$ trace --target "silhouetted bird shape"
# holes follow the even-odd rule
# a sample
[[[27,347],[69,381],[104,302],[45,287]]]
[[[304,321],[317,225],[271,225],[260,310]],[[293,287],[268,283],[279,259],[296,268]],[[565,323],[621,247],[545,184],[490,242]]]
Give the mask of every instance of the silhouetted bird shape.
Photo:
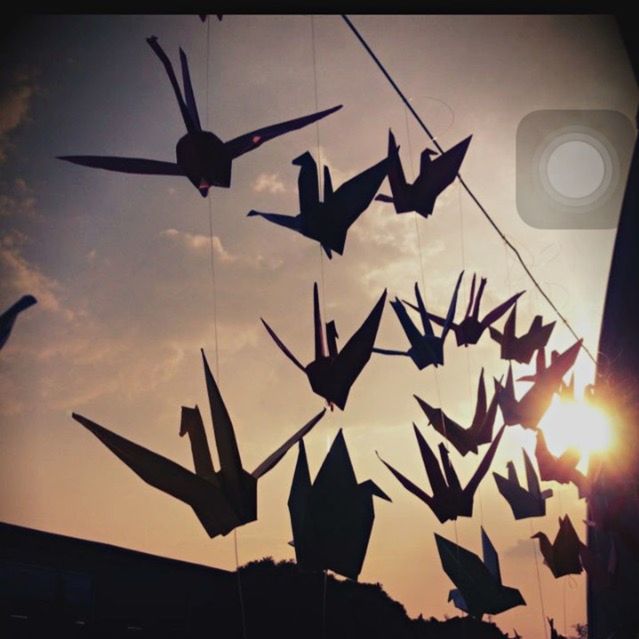
[[[505,323],[503,333],[491,326],[489,327],[490,335],[501,347],[501,358],[505,360],[513,360],[523,364],[528,364],[536,350],[545,348],[556,322],[552,322],[548,324],[543,324],[542,316],[536,315],[532,321],[528,332],[518,337],[515,335],[516,327],[516,316],[517,306],[515,303]]]
[[[305,436],[324,415],[325,409],[320,412],[268,457],[250,474],[243,469],[232,423],[203,351],[202,353],[214,433],[220,464],[220,471],[214,469],[199,408],[182,407],[180,437],[188,433],[194,460],[195,474],[170,460],[116,434],[79,414],[73,413],[73,417],[90,431],[121,460],[148,484],[190,505],[210,537],[227,534],[238,526],[257,520],[257,480],[275,467],[289,449]]]
[[[332,259],[332,251],[342,255],[344,250],[347,234],[350,227],[367,208],[372,200],[387,172],[387,157],[345,182],[334,191],[329,166],[324,166],[324,197],[322,202],[319,197],[317,164],[309,151],[292,160],[293,164],[299,166],[298,189],[300,213],[295,216],[251,210],[247,216],[260,216],[271,222],[290,229],[319,242],[328,257]]]
[[[575,468],[580,460],[580,454],[576,448],[569,448],[558,457],[554,456],[548,448],[543,431],[539,429],[536,434],[536,442],[535,453],[540,473],[540,478],[544,481],[557,481],[558,483],[565,484],[572,482],[578,489],[580,497],[588,495],[588,478]]]
[[[539,532],[533,535],[533,539],[538,539],[541,553],[544,559],[544,563],[548,566],[555,578],[570,574],[581,574],[582,568],[579,555],[580,551],[580,541],[568,515],[559,518],[559,529],[552,545],[545,533]]]
[[[544,349],[537,351],[536,374],[521,377],[518,381],[529,381],[533,383],[519,401],[515,396],[512,366],[510,364],[505,387],[497,381],[497,392],[499,405],[504,421],[508,425],[520,425],[525,428],[536,430],[539,422],[550,405],[554,394],[561,386],[563,377],[574,364],[582,344],[581,338],[561,354],[553,351],[550,365],[546,367]]]
[[[211,132],[202,130],[190,77],[187,57],[180,48],[180,56],[184,89],[182,93],[170,60],[158,43],[156,36],[151,36],[147,41],[164,66],[176,96],[187,132],[178,142],[176,148],[177,163],[154,160],[134,158],[94,156],[63,156],[58,158],[85,166],[127,173],[176,176],[186,176],[199,191],[202,196],[206,197],[211,186],[230,188],[232,162],[236,158],[256,148],[275,137],[306,126],[340,109],[341,105],[313,114],[255,130],[225,142]]]
[[[415,424],[413,426],[421,455],[432,490],[432,495],[428,494],[390,465],[378,455],[380,459],[405,488],[428,505],[441,523],[455,519],[459,516],[472,517],[474,495],[481,481],[487,472],[491,464],[500,440],[504,432],[505,426],[500,429],[468,483],[462,488],[457,475],[449,459],[448,452],[443,443],[439,443],[439,452],[441,460],[442,471],[434,454]]]
[[[460,454],[464,456],[469,452],[477,453],[480,445],[492,442],[493,428],[497,411],[497,398],[495,393],[488,406],[484,378],[484,371],[482,367],[477,393],[477,401],[474,416],[471,424],[467,429],[451,419],[439,408],[435,408],[416,395],[414,396],[429,420],[430,424],[456,448]]]
[[[485,614],[494,615],[526,603],[519,590],[502,584],[498,554],[482,526],[481,533],[483,561],[474,553],[435,533],[435,538],[443,569],[457,588],[450,591],[448,599],[459,609],[479,619]]]
[[[479,309],[487,279],[481,277],[479,288],[475,297],[476,275],[474,274],[472,279],[469,303],[463,320],[457,324],[453,321],[450,325],[454,332],[458,346],[476,344],[484,332],[491,324],[499,319],[517,300],[525,291],[517,293],[485,315],[483,319],[479,321]],[[429,313],[429,318],[440,326],[446,325],[447,319]],[[411,308],[417,308],[410,303]]]
[[[386,293],[386,289],[366,319],[340,351],[337,346],[338,334],[334,320],[326,323],[324,332],[319,304],[318,287],[316,282],[313,290],[314,314],[315,358],[304,367],[280,339],[263,318],[261,320],[269,334],[283,353],[308,377],[312,390],[326,400],[331,408],[335,405],[344,410],[350,389],[370,358],[382,315]]]
[[[420,371],[431,364],[436,367],[444,364],[444,342],[449,330],[455,313],[459,288],[463,271],[458,280],[449,307],[446,319],[443,325],[441,336],[435,335],[417,283],[414,285],[417,306],[399,300],[396,296],[394,301],[390,302],[410,343],[410,348],[406,351],[401,351],[389,349],[374,348],[373,352],[386,355],[407,356],[411,358]],[[423,333],[417,328],[405,309],[404,303],[419,311]]]
[[[288,502],[294,539],[293,543],[299,567],[304,570],[331,570],[356,581],[362,568],[374,521],[373,496],[392,501],[371,479],[358,484],[341,428],[340,429],[313,483],[311,483],[304,443],[300,440],[298,457]]]
[[[430,156],[437,156],[437,152],[427,148],[422,151],[420,162],[420,173],[411,185],[406,180],[399,154],[399,147],[391,130],[389,130],[388,147],[389,166],[388,175],[392,196],[381,194],[375,198],[379,201],[393,203],[397,213],[404,213],[414,211],[427,218],[433,211],[436,199],[454,180],[458,173],[472,136],[470,136],[432,160]]]
[[[525,450],[522,448],[527,482],[527,489],[520,484],[513,461],[507,462],[507,477],[502,476],[495,472],[493,474],[498,490],[506,500],[511,508],[515,519],[518,520],[533,517],[546,516],[546,506],[545,501],[553,495],[553,491],[549,488],[541,492],[539,479],[530,459]]]
[[[37,303],[37,301],[35,297],[31,295],[24,295],[10,307],[0,315],[0,349],[2,349],[6,343],[11,333],[17,317],[19,314],[28,308]]]

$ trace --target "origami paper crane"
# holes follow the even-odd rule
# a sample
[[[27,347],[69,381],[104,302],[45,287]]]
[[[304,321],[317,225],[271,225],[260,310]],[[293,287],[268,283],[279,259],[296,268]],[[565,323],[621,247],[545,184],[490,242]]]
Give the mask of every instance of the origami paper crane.
[[[435,456],[417,427],[413,424],[421,455],[431,487],[432,495],[428,494],[377,455],[383,463],[406,489],[427,504],[441,523],[455,519],[459,516],[472,517],[474,494],[489,468],[504,430],[505,426],[500,429],[480,463],[466,486],[462,489],[457,475],[448,457],[448,452],[443,444],[439,444],[439,450],[443,474]]]
[[[90,431],[122,461],[148,484],[190,505],[209,536],[226,535],[236,527],[257,519],[257,480],[274,468],[290,448],[312,429],[325,413],[325,409],[320,412],[268,457],[250,474],[243,469],[232,423],[203,351],[202,352],[206,381],[215,438],[221,467],[218,472],[214,469],[199,408],[182,407],[180,436],[189,435],[194,460],[195,474],[170,460],[116,434],[79,414],[73,413],[72,417]]]
[[[300,212],[296,217],[277,213],[267,213],[251,210],[247,216],[261,216],[269,221],[293,230],[320,243],[327,256],[332,259],[332,251],[342,255],[344,250],[347,234],[350,227],[369,205],[387,173],[387,157],[344,183],[334,191],[329,168],[324,166],[324,197],[322,202],[319,198],[317,164],[308,151],[293,160],[293,164],[300,166],[298,185]]]
[[[423,333],[421,333],[409,316],[404,306],[405,302],[401,302],[397,297],[390,303],[394,310],[410,343],[410,348],[406,351],[377,348],[373,348],[373,352],[386,355],[407,356],[411,358],[420,371],[432,363],[436,367],[444,364],[444,354],[443,349],[445,339],[449,331],[455,313],[459,286],[463,272],[459,277],[450,303],[446,319],[443,325],[441,336],[435,336],[432,326],[417,284],[415,283],[416,306],[408,305],[418,310],[422,324]]]
[[[519,401],[515,397],[512,367],[510,365],[505,388],[497,381],[498,388],[497,392],[499,406],[506,425],[520,425],[525,428],[536,430],[539,422],[550,405],[554,393],[558,391],[562,383],[563,377],[574,364],[582,344],[581,338],[561,354],[555,352],[550,365],[546,368],[544,350],[538,350],[536,364],[537,369],[535,374],[521,377],[519,381],[530,381],[534,383]]]
[[[509,504],[516,520],[534,517],[545,516],[546,512],[545,500],[554,495],[551,489],[541,491],[539,480],[531,461],[524,448],[522,449],[527,481],[527,489],[521,486],[512,460],[507,464],[508,476],[504,477],[493,471],[493,475],[499,491]]]
[[[373,309],[360,327],[352,336],[342,349],[338,352],[337,343],[338,334],[334,320],[327,323],[325,338],[322,326],[317,283],[314,283],[314,315],[315,359],[304,367],[266,322],[262,317],[261,320],[269,334],[283,353],[302,371],[307,375],[312,389],[317,394],[326,399],[330,407],[334,404],[343,410],[345,406],[351,387],[370,358],[383,310],[386,293],[386,289]]]
[[[548,481],[554,480],[562,484],[566,484],[571,482],[577,486],[580,497],[587,495],[589,488],[588,478],[575,468],[580,460],[580,453],[574,448],[569,448],[557,458],[548,449],[543,431],[539,429],[536,434],[536,441],[535,454],[539,468],[541,480]]]
[[[579,555],[580,551],[580,541],[574,528],[567,514],[564,518],[559,517],[559,530],[552,545],[546,534],[542,532],[536,533],[531,537],[539,539],[540,550],[544,559],[544,563],[548,566],[555,578],[570,574],[581,574],[582,568]]]
[[[477,402],[473,419],[470,427],[466,428],[451,419],[439,408],[435,408],[416,395],[414,396],[429,420],[430,424],[456,448],[460,454],[464,456],[469,452],[477,453],[479,445],[492,442],[493,429],[497,410],[497,397],[495,393],[488,407],[484,379],[484,371],[482,367],[477,393]]]
[[[127,173],[174,176],[186,176],[205,198],[211,186],[230,188],[232,161],[238,157],[257,148],[267,141],[294,130],[302,128],[340,109],[341,105],[319,112],[255,130],[225,142],[213,133],[202,129],[190,77],[187,55],[180,48],[180,53],[184,90],[181,90],[171,62],[157,41],[157,37],[153,36],[146,40],[164,66],[177,99],[187,132],[178,142],[176,148],[177,163],[163,161],[135,158],[94,156],[60,156],[59,158],[79,165]]]
[[[479,288],[475,297],[476,274],[472,279],[469,303],[463,320],[459,323],[452,322],[451,326],[455,334],[458,346],[466,346],[477,343],[484,332],[489,326],[500,318],[517,300],[525,291],[517,293],[485,315],[483,319],[479,321],[479,309],[487,279],[481,278]],[[445,325],[446,319],[429,313],[429,318],[440,326]],[[411,308],[417,308],[410,303]]]
[[[305,570],[331,570],[356,581],[362,568],[374,521],[373,495],[391,502],[387,495],[371,480],[357,482],[341,428],[312,484],[303,441],[299,441],[299,453],[288,502],[294,539],[294,546],[298,565]]]
[[[435,533],[435,538],[443,569],[457,587],[450,591],[448,600],[453,602],[457,608],[479,619],[485,614],[494,615],[526,603],[519,590],[502,584],[498,555],[482,526],[481,531],[483,561],[474,553]]]
[[[11,333],[17,317],[19,314],[28,308],[37,303],[37,301],[35,297],[31,295],[24,295],[10,307],[0,315],[0,349],[2,349],[6,343]]]
[[[388,148],[389,164],[388,174],[392,197],[381,194],[376,197],[377,200],[394,204],[397,213],[403,213],[415,211],[424,217],[428,217],[432,213],[436,199],[444,189],[452,183],[458,173],[472,136],[468,137],[434,159],[430,159],[438,153],[426,147],[422,152],[420,162],[420,173],[412,184],[407,183],[399,155],[399,147],[396,143],[393,133],[389,130]]]
[[[505,323],[503,333],[491,326],[489,327],[490,335],[501,347],[501,358],[507,360],[514,360],[523,364],[528,364],[536,350],[545,348],[556,322],[552,322],[548,324],[543,324],[542,316],[536,315],[532,321],[528,332],[518,337],[515,334],[517,305],[515,303]]]

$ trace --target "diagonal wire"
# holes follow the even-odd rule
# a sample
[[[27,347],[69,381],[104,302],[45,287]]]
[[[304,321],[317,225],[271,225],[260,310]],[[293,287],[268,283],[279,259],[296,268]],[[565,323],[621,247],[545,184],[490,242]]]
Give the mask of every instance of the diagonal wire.
[[[469,187],[459,173],[457,178],[464,189],[499,236],[513,253],[533,284],[575,339],[580,339],[572,326],[546,293],[523,259],[518,249],[513,245]],[[412,106],[407,98],[363,37],[347,16],[342,14],[343,19],[381,71],[414,117],[440,153],[445,152],[419,115]],[[582,343],[581,347],[596,365],[596,359],[589,349]]]

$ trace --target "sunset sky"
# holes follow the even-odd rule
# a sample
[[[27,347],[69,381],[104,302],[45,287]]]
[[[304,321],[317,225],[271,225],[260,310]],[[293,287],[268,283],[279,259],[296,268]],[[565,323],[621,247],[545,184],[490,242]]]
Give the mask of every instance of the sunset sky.
[[[4,42],[0,97],[0,311],[28,292],[40,302],[21,316],[0,356],[0,520],[234,570],[233,534],[210,540],[189,507],[146,485],[71,417],[73,410],[191,469],[189,442],[178,437],[180,406],[199,404],[211,429],[199,348],[215,363],[214,299],[209,258],[209,205],[185,178],[126,175],[76,166],[54,159],[58,155],[96,154],[144,157],[172,161],[184,127],[166,73],[144,39],[154,34],[178,69],[178,46],[187,52],[201,120],[223,140],[316,110],[310,16],[228,16],[210,21],[209,95],[207,100],[207,26],[194,16],[39,16],[24,21]],[[290,161],[308,149],[330,165],[335,186],[386,156],[388,129],[393,129],[409,178],[428,140],[339,16],[314,17],[318,109],[343,104],[345,108],[313,125],[274,140],[234,162],[232,188],[211,190],[215,254],[219,384],[234,425],[245,468],[249,471],[324,406],[303,375],[281,354],[258,320],[263,316],[304,364],[312,358],[312,285],[323,278],[324,321],[335,319],[343,345],[387,287],[390,299],[410,297],[423,260],[423,290],[429,310],[444,314],[458,273],[465,268],[457,318],[465,310],[472,272],[488,278],[482,311],[525,289],[517,308],[520,333],[538,312],[548,321],[557,319],[467,195],[454,183],[440,198],[430,219],[395,214],[392,206],[375,201],[350,229],[344,255],[321,259],[318,243],[245,213],[252,209],[297,214],[297,168]],[[632,72],[613,19],[606,16],[355,16],[353,20],[446,149],[473,133],[461,172],[592,352],[596,349],[615,230],[537,230],[522,221],[516,210],[515,143],[518,123],[530,112],[545,109],[611,109],[633,120],[638,96]],[[500,554],[503,583],[519,588],[528,604],[495,617],[502,630],[540,638],[542,617],[531,535],[540,529],[555,537],[558,516],[568,512],[583,540],[585,507],[573,488],[553,484],[545,518],[516,522],[488,473],[476,499],[474,517],[440,525],[427,507],[405,491],[377,459],[375,451],[423,487],[428,485],[410,423],[415,421],[433,447],[441,441],[411,396],[416,393],[462,423],[471,418],[481,366],[492,393],[492,378],[508,370],[487,332],[477,346],[459,350],[452,335],[446,344],[444,368],[418,371],[409,359],[374,356],[353,387],[345,411],[330,412],[305,439],[312,477],[341,426],[360,482],[371,477],[394,501],[375,500],[376,520],[360,581],[378,582],[413,615],[456,615],[435,546],[434,531],[478,553],[482,523]],[[258,520],[238,529],[240,563],[265,556],[294,558],[287,501],[297,449],[258,484]],[[539,563],[544,613],[557,619],[559,630],[586,619],[584,575],[557,580]],[[506,431],[491,469],[503,474],[508,459],[523,473],[522,444],[533,455],[534,434],[517,426]],[[376,345],[404,349],[407,341],[391,308],[386,305]],[[576,364],[577,392],[592,380],[594,367],[582,352]],[[478,456],[450,454],[464,481],[474,472]],[[548,345],[562,351],[575,341],[559,321]]]

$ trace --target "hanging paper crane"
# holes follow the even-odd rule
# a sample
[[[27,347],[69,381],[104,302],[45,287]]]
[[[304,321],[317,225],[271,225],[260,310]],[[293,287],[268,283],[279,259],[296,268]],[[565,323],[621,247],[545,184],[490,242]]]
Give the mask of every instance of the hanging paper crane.
[[[438,445],[441,460],[442,472],[435,456],[417,427],[413,424],[414,429],[421,455],[432,490],[432,495],[428,494],[377,455],[383,463],[406,489],[428,505],[441,523],[455,519],[459,516],[472,517],[474,495],[481,481],[487,472],[491,464],[500,440],[504,432],[505,426],[500,429],[467,485],[462,489],[457,475],[449,459],[447,450],[443,444]]]
[[[469,452],[477,453],[479,445],[490,443],[493,437],[493,430],[497,409],[497,397],[495,393],[488,407],[484,379],[484,371],[482,367],[477,394],[477,402],[474,416],[470,427],[465,428],[448,417],[442,409],[433,407],[416,395],[414,396],[429,420],[430,424],[454,446],[463,457]]]
[[[377,195],[376,200],[394,204],[395,209],[398,214],[414,211],[427,218],[433,211],[436,199],[446,187],[452,183],[458,173],[472,136],[469,136],[458,144],[434,159],[430,156],[436,156],[437,152],[427,148],[422,151],[420,162],[420,173],[412,184],[407,183],[399,155],[399,147],[396,143],[393,133],[389,130],[388,148],[389,168],[388,174],[392,197],[383,194]]]
[[[19,314],[28,308],[37,303],[37,301],[35,297],[31,295],[24,295],[10,307],[0,315],[0,349],[2,349],[6,343],[11,333],[17,317]]]
[[[180,48],[180,56],[184,89],[182,93],[170,60],[158,43],[156,36],[151,36],[147,41],[164,66],[176,96],[187,132],[178,142],[176,148],[177,163],[136,158],[93,156],[60,156],[59,158],[79,165],[127,173],[155,175],[186,176],[205,198],[211,186],[227,188],[231,186],[231,168],[234,159],[259,147],[265,142],[289,132],[306,126],[340,109],[341,105],[313,114],[255,130],[225,142],[211,132],[202,130],[190,77],[187,57]]]
[[[539,532],[531,537],[539,540],[540,550],[544,559],[544,563],[548,566],[555,578],[570,574],[580,574],[582,571],[579,554],[580,550],[580,541],[568,515],[559,518],[559,530],[552,544],[545,533]]]
[[[580,460],[580,453],[574,448],[569,448],[558,457],[554,456],[548,449],[543,431],[539,429],[536,434],[536,439],[535,455],[538,463],[541,480],[548,481],[554,480],[562,484],[566,484],[572,482],[578,489],[580,497],[586,496],[589,491],[589,483],[588,478],[578,471],[576,467]]]
[[[385,291],[361,326],[352,336],[342,349],[338,352],[337,343],[338,334],[334,320],[327,323],[325,337],[320,310],[317,283],[314,283],[314,315],[315,359],[304,367],[266,322],[262,317],[261,320],[269,334],[283,353],[308,377],[311,387],[315,393],[326,399],[330,407],[334,404],[344,411],[350,389],[370,358],[382,315],[386,295]]]
[[[308,151],[291,162],[301,168],[298,179],[298,189],[300,213],[295,216],[251,210],[246,216],[260,216],[271,222],[293,230],[320,243],[328,258],[332,259],[332,251],[342,255],[344,250],[347,234],[350,227],[367,208],[387,173],[387,157],[352,178],[333,191],[332,181],[328,165],[324,167],[324,197],[322,202],[319,197],[317,164]]]
[[[209,536],[226,535],[236,527],[257,519],[257,480],[274,468],[290,448],[312,429],[325,413],[325,408],[268,457],[250,474],[243,469],[232,423],[203,351],[202,352],[205,375],[215,438],[221,467],[218,472],[214,469],[199,408],[182,407],[180,436],[189,435],[194,460],[195,474],[170,460],[116,434],[79,414],[73,413],[72,417],[90,431],[121,460],[148,484],[190,505]]]
[[[527,489],[520,484],[515,467],[512,461],[507,462],[508,476],[504,477],[495,472],[492,473],[499,491],[509,504],[516,520],[534,517],[546,516],[546,506],[545,501],[553,495],[552,489],[541,491],[539,480],[531,461],[524,448],[522,449],[527,481]]]
[[[435,533],[435,538],[443,569],[457,588],[450,591],[448,600],[453,602],[457,608],[479,619],[485,614],[495,615],[517,606],[526,604],[519,590],[502,584],[498,555],[482,526],[481,528],[483,561],[474,553]]]
[[[525,428],[536,430],[541,419],[550,405],[554,393],[559,390],[564,376],[575,362],[583,342],[582,338],[562,353],[553,352],[550,366],[546,367],[544,349],[539,350],[537,354],[535,374],[522,377],[518,381],[530,381],[534,383],[519,401],[515,398],[512,368],[510,364],[505,387],[496,381],[498,388],[497,392],[499,405],[506,425],[520,425]]]
[[[517,300],[525,291],[517,293],[485,315],[483,319],[479,321],[479,309],[487,279],[481,277],[479,288],[475,297],[476,274],[472,279],[469,303],[463,320],[458,324],[452,321],[451,326],[455,334],[458,346],[466,346],[477,343],[484,332],[489,326],[500,318]],[[446,319],[429,313],[429,318],[442,327],[446,323]],[[417,309],[413,305],[409,304],[412,308]]]
[[[459,277],[451,299],[446,319],[443,326],[441,336],[435,336],[430,320],[417,283],[415,285],[416,306],[400,301],[397,297],[390,303],[394,310],[410,343],[410,348],[406,351],[377,348],[373,348],[373,352],[380,354],[398,356],[407,356],[411,358],[419,370],[423,369],[432,364],[436,367],[444,364],[444,342],[449,330],[455,313],[459,288],[463,272]],[[405,309],[404,303],[418,310],[422,324],[423,334],[417,328]]]
[[[365,558],[374,520],[373,495],[391,502],[387,495],[371,480],[357,482],[341,428],[340,429],[313,483],[311,482],[304,444],[300,440],[298,458],[288,502],[294,539],[293,543],[299,567],[304,570],[324,570],[329,569],[350,579],[357,580]]]
[[[501,358],[505,360],[513,360],[523,364],[528,364],[536,350],[545,348],[556,323],[554,321],[544,325],[541,315],[536,315],[532,321],[528,332],[518,337],[516,335],[516,318],[517,304],[515,304],[505,323],[503,333],[492,326],[489,327],[491,338],[501,346]]]

